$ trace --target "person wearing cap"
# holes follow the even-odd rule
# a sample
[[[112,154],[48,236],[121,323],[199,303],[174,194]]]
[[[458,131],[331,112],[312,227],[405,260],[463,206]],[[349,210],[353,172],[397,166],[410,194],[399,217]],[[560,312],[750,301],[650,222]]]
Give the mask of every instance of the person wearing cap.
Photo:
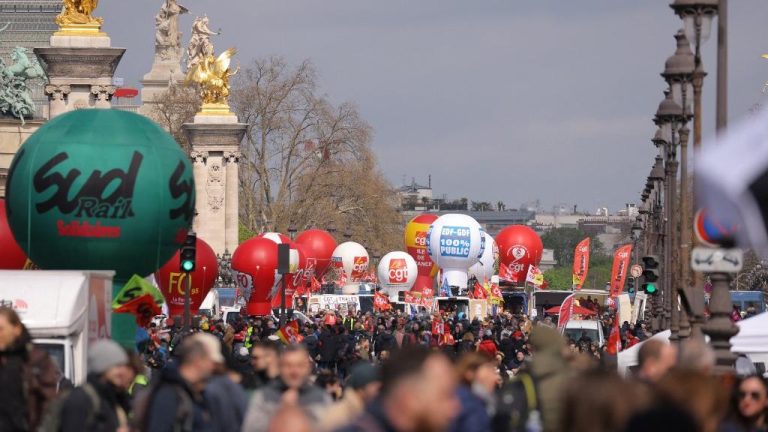
[[[225,364],[225,358],[222,354],[220,341],[215,336],[204,333],[198,333],[190,338],[200,342],[204,347],[215,364],[213,375],[209,378],[205,387],[204,396],[211,418],[212,430],[219,432],[238,431],[242,425],[247,405],[247,399],[242,387],[231,378]]]
[[[493,331],[489,328],[484,331],[482,339],[477,348],[478,352],[486,354],[489,358],[494,358],[498,350],[498,348],[493,338]]]
[[[321,422],[320,431],[332,431],[349,423],[363,413],[366,405],[371,402],[378,396],[381,385],[378,368],[368,363],[361,362],[356,364],[351,368],[342,399],[330,406],[323,417]]]
[[[98,432],[128,431],[128,416],[130,409],[130,397],[128,393],[128,388],[135,375],[126,352],[122,347],[112,340],[98,340],[88,348],[87,363],[88,376],[86,383],[72,391],[64,402],[61,411],[61,432],[79,432],[83,431]]]

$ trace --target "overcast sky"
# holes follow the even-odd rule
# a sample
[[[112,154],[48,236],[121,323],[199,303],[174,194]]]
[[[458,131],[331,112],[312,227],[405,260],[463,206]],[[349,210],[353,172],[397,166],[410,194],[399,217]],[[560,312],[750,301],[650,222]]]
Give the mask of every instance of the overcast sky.
[[[223,34],[213,40],[218,52],[230,46],[239,48],[238,60],[245,66],[254,58],[278,53],[294,63],[309,57],[318,68],[322,90],[335,102],[353,101],[375,130],[374,145],[384,172],[395,186],[412,177],[425,184],[430,173],[435,195],[505,202],[509,208],[537,198],[548,208],[559,203],[591,210],[605,206],[615,210],[626,202],[638,201],[655,152],[650,140],[655,131],[652,121],[665,85],[659,74],[675,47],[673,35],[682,24],[663,0],[185,0],[181,2],[192,11],[181,20],[185,47],[194,15],[209,15],[212,29],[222,28]],[[740,0],[730,3],[729,114],[733,120],[748,114],[753,105],[768,102],[761,90],[768,77],[768,62],[759,56],[768,51],[768,0]],[[153,55],[154,17],[163,0],[104,0],[98,8],[114,46],[129,48],[117,73],[133,86],[149,70]],[[704,136],[713,133],[716,35],[715,30],[702,55],[708,74],[704,91]]]

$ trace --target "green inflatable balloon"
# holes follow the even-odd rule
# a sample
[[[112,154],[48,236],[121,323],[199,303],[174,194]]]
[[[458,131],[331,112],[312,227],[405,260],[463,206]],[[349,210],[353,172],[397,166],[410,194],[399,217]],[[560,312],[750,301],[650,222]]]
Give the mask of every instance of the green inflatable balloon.
[[[84,109],[58,116],[44,125],[25,142],[12,161],[6,186],[8,220],[15,238],[31,260],[44,269],[115,270],[117,280],[127,280],[132,274],[149,275],[168,261],[179,248],[191,224],[195,207],[194,179],[189,159],[170,135],[153,122],[142,116],[124,111],[105,109]]]

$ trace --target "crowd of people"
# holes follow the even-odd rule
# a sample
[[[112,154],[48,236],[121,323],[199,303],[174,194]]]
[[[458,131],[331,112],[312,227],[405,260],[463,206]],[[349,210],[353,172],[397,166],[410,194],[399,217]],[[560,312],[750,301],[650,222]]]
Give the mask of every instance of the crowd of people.
[[[768,387],[764,378],[754,375],[740,377],[714,374],[715,355],[705,343],[692,340],[674,346],[651,338],[640,347],[637,369],[626,379],[616,373],[615,359],[593,341],[567,341],[546,319],[539,322],[504,312],[486,319],[472,319],[457,311],[409,314],[397,311],[357,313],[346,316],[321,311],[302,324],[294,341],[285,341],[272,318],[243,317],[230,324],[214,319],[204,319],[191,331],[154,324],[138,334],[135,349],[126,350],[109,339],[90,344],[87,382],[72,389],[46,354],[35,347],[17,314],[10,308],[0,308],[0,431],[242,431],[246,432],[273,431],[436,431],[701,431],[710,432],[765,431]],[[635,328],[622,325],[625,345],[648,335],[642,323]],[[603,325],[612,328],[610,316]]]

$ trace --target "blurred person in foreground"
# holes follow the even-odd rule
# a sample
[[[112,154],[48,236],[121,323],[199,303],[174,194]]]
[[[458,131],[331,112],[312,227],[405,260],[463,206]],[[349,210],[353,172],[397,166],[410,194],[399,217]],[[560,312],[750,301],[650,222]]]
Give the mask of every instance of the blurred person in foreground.
[[[348,424],[362,414],[367,404],[370,403],[378,396],[381,385],[378,368],[368,363],[361,362],[356,364],[351,368],[350,375],[347,380],[343,396],[339,401],[331,405],[324,415],[321,420],[321,430],[326,431],[332,431],[340,427]]]
[[[466,353],[461,356],[456,365],[456,374],[460,384],[457,389],[457,395],[461,405],[460,411],[449,430],[453,432],[484,432],[490,430],[491,423],[488,411],[493,409],[495,391],[499,380],[499,374],[496,364],[495,359],[480,353]]]
[[[652,339],[645,342],[638,351],[638,367],[637,378],[641,381],[648,383],[653,383],[657,382],[676,364],[677,350],[675,346],[655,339]]]
[[[451,363],[446,356],[438,351],[430,351],[420,346],[410,346],[393,353],[389,361],[382,366],[381,373],[382,386],[380,396],[366,407],[364,414],[345,427],[336,430],[340,432],[405,432],[409,431],[432,432],[445,431],[460,408],[455,392],[456,384]]]
[[[83,431],[96,432],[110,432],[115,431],[128,432],[128,415],[130,411],[131,400],[128,391],[135,375],[129,357],[123,348],[112,340],[99,340],[91,345],[88,350],[88,375],[86,383],[76,388],[68,396],[61,407],[61,420],[59,430],[63,432],[79,432]]]
[[[244,432],[256,432],[267,431],[270,424],[270,419],[287,400],[296,400],[295,405],[303,409],[312,422],[316,424],[322,416],[324,411],[331,402],[330,396],[322,389],[312,384],[309,379],[312,371],[311,359],[306,348],[301,345],[291,345],[284,350],[279,360],[280,368],[279,379],[256,391],[251,398],[242,430]]]
[[[0,307],[0,432],[32,431],[36,430],[49,403],[57,395],[60,373],[48,354],[43,350],[33,346],[31,336],[15,311],[7,307]]]
[[[492,419],[492,430],[501,432],[512,431],[541,430],[546,432],[559,430],[563,393],[572,373],[564,356],[565,347],[564,340],[557,330],[546,326],[537,326],[531,330],[530,343],[533,353],[533,358],[527,370],[519,372],[517,376],[502,388],[497,396],[496,414]]]
[[[735,387],[736,390],[731,405],[731,412],[728,419],[720,428],[720,432],[763,432],[768,430],[767,414],[768,408],[768,385],[764,379],[758,375],[750,375],[740,380]]]
[[[160,373],[160,377],[150,385],[145,399],[136,405],[136,420],[138,429],[144,432],[168,432],[193,430],[197,432],[212,431],[209,412],[203,394],[207,381],[213,373],[218,357],[212,358],[204,343],[194,337],[188,337],[174,350],[178,361],[168,364]]]
[[[213,374],[206,383],[204,396],[211,418],[212,430],[219,432],[238,431],[242,425],[247,404],[246,394],[240,384],[234,381],[225,364],[225,358],[221,352],[222,348],[218,338],[210,334],[204,333],[199,333],[190,338],[199,342],[206,348],[209,356],[215,363]]]
[[[714,377],[695,370],[680,370],[672,369],[655,385],[657,395],[656,400],[658,406],[668,406],[675,407],[687,413],[695,422],[697,431],[704,432],[716,432],[726,413],[729,394],[728,389],[723,387],[720,381]]]
[[[278,343],[268,340],[264,341],[256,342],[251,350],[251,363],[256,375],[255,387],[265,386],[279,379],[280,371],[279,361],[280,353],[280,348]]]

